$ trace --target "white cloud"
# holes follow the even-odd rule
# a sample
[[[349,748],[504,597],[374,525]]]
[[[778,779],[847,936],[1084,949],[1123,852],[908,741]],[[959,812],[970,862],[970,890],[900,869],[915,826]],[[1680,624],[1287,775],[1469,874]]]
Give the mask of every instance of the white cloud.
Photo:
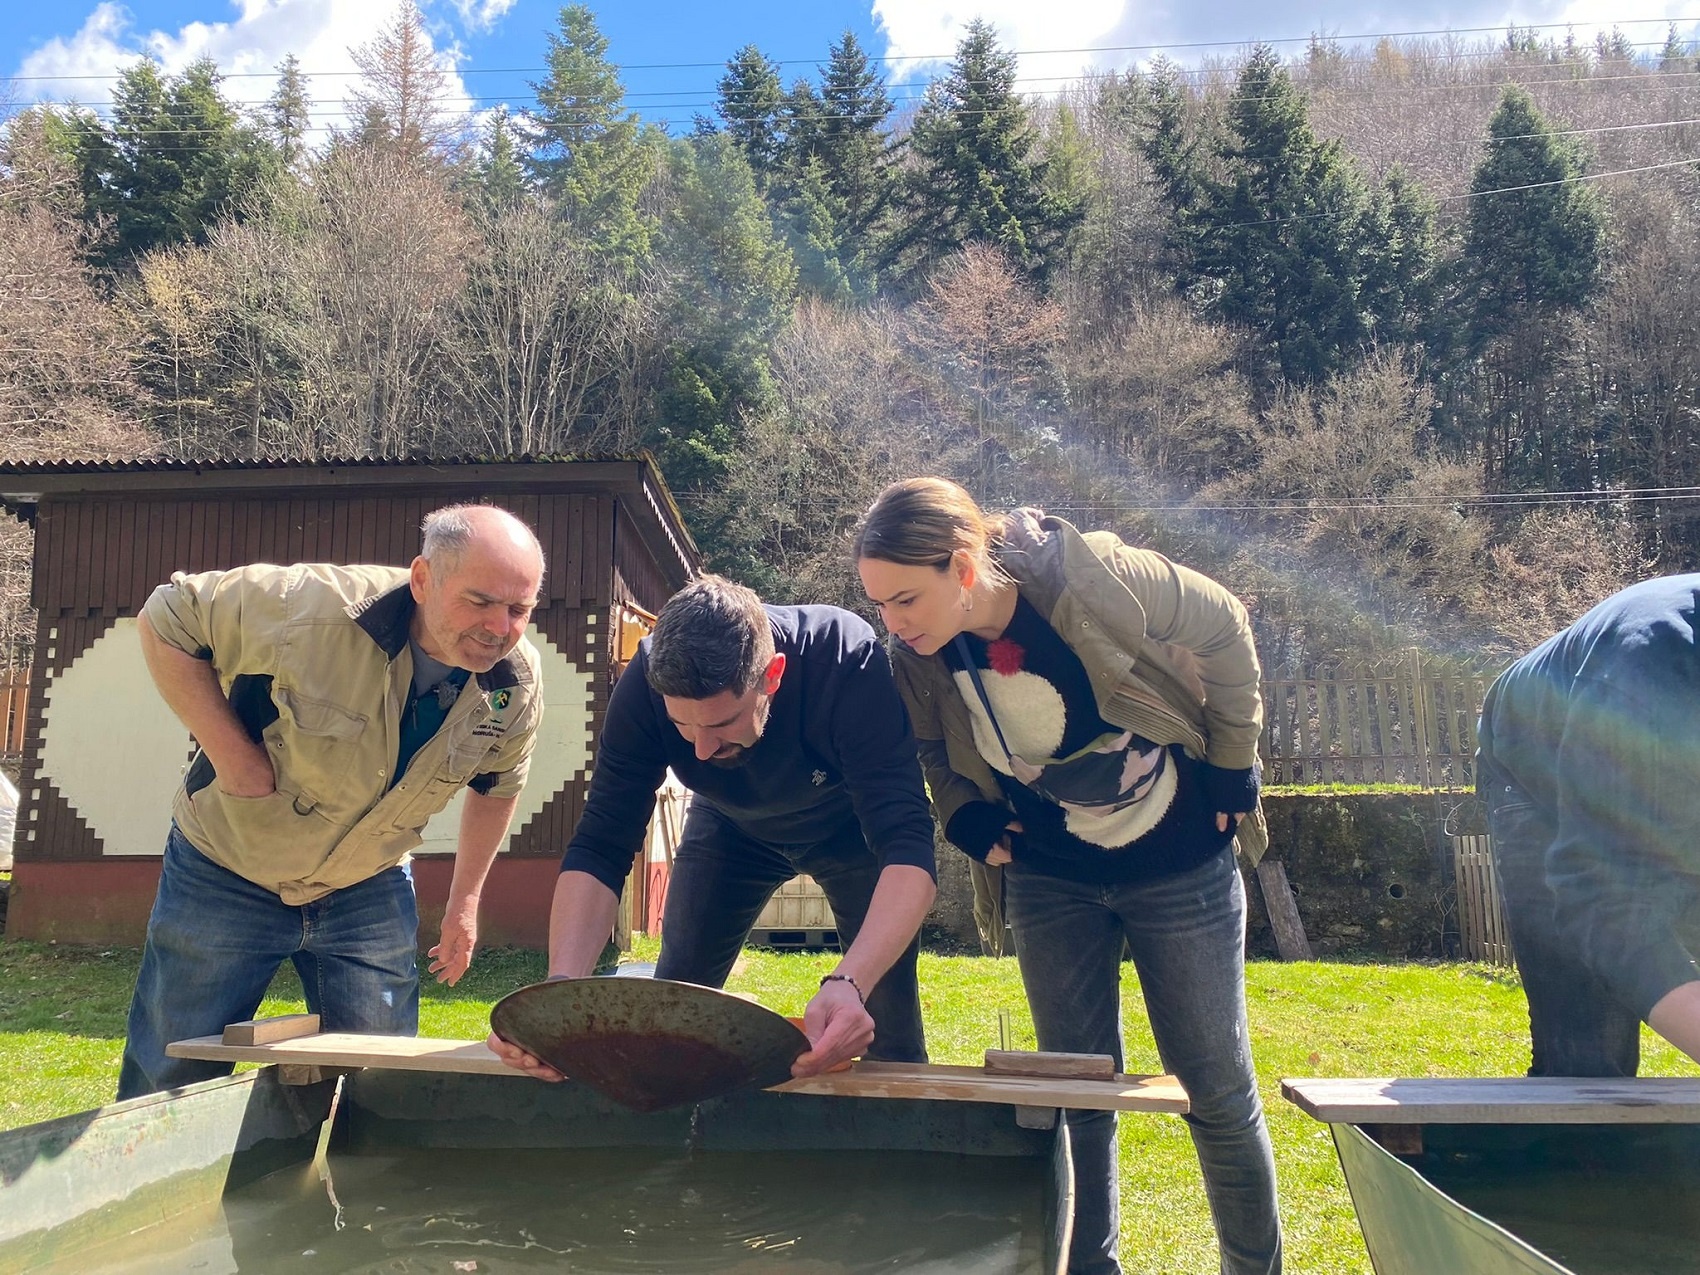
[[[964,7],[959,0],[873,0],[872,15],[887,37],[886,56],[905,59],[950,59],[969,22],[978,16],[995,26],[1002,48],[1021,52],[1019,63],[1022,87],[1035,92],[1046,92],[1062,83],[1056,77],[1073,78],[1102,57],[1083,51],[1104,43],[1121,20],[1127,0],[1053,0],[1041,5],[1029,0],[985,0],[976,7]],[[938,71],[937,62],[899,60],[890,67],[893,81],[926,77]]]
[[[343,102],[359,75],[349,50],[371,41],[392,19],[394,5],[363,0],[231,0],[236,15],[227,21],[194,21],[174,30],[135,30],[130,13],[120,4],[103,0],[72,37],[55,37],[25,57],[18,70],[17,97],[21,100],[71,100],[101,105],[111,99],[112,77],[144,55],[152,55],[168,74],[180,72],[197,58],[211,58],[227,78],[223,88],[232,101],[262,103],[275,88],[275,67],[293,53],[308,78],[308,91],[314,102],[312,141],[323,141],[328,128],[346,124]],[[440,64],[448,74],[445,90],[450,108],[468,92],[456,70],[461,53],[451,34],[428,18]],[[456,0],[483,21],[495,22],[514,0]]]
[[[871,0],[871,13],[886,38],[885,55],[898,58],[950,58],[968,22],[978,16],[996,26],[1002,47],[1019,53],[1021,88],[1029,93],[1050,93],[1087,68],[1109,69],[1148,63],[1163,49],[1178,61],[1193,63],[1207,55],[1228,56],[1260,40],[1296,41],[1316,32],[1340,37],[1395,32],[1487,30],[1469,39],[1492,40],[1509,25],[1551,28],[1541,33],[1562,40],[1566,24],[1574,25],[1576,38],[1585,44],[1615,23],[1637,44],[1657,46],[1665,37],[1667,22],[1674,22],[1683,38],[1693,38],[1698,30],[1687,0],[1653,0],[1634,9],[1635,24],[1625,21],[1621,0],[1519,0],[1515,3],[1363,3],[1359,0],[1312,0],[1304,5],[1270,5],[1267,0],[1214,0],[1206,5],[1174,0],[982,0]],[[891,66],[892,80],[924,80],[939,72],[940,62],[902,61]],[[1299,44],[1280,44],[1282,54],[1298,54]]]
[[[476,31],[489,31],[515,4],[517,0],[453,0],[454,6],[468,29]]]

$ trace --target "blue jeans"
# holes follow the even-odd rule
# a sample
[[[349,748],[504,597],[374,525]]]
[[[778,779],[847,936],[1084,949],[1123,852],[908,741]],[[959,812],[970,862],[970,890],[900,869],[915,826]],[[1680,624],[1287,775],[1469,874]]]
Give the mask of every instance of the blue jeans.
[[[174,1040],[220,1033],[226,1024],[252,1018],[281,962],[291,959],[304,986],[309,1011],[320,1014],[322,1030],[414,1035],[418,1024],[417,915],[410,871],[402,865],[302,906],[287,905],[275,894],[208,860],[173,825],[167,840],[160,883],[149,922],[143,960],[131,1006],[117,1097],[123,1100],[229,1074],[233,1064],[166,1057],[165,1046]]]
[[[1198,868],[1153,882],[1119,885],[1082,884],[1021,870],[1019,862],[1006,869],[1006,899],[1026,991],[1041,1050],[1109,1054],[1121,1070],[1120,967],[1124,941],[1132,953],[1162,1065],[1179,1079],[1191,1099],[1189,1122],[1221,1251],[1221,1270],[1239,1275],[1270,1275],[1281,1270],[1282,1248],[1273,1157],[1252,1063],[1244,987],[1245,890],[1229,849]],[[1114,1113],[1070,1111],[1066,1114],[1076,1169],[1076,1207],[1069,1270],[1074,1275],[1118,1272],[1119,1205]]]
[[[1545,855],[1557,834],[1553,816],[1541,808],[1484,752],[1479,761],[1477,786],[1487,803],[1494,865],[1504,905],[1513,951],[1528,1002],[1532,1048],[1530,1076],[1587,1077],[1633,1077],[1639,1068],[1640,1018],[1614,995],[1607,984],[1576,956],[1575,946],[1560,934],[1555,917],[1556,899],[1546,880]]]
[[[832,910],[842,947],[847,950],[859,931],[877,883],[881,866],[854,823],[830,842],[802,845],[773,845],[750,838],[723,814],[698,801],[689,810],[668,885],[656,977],[721,988],[763,907],[779,886],[800,874],[810,875],[821,887]],[[916,976],[918,934],[874,988],[866,990],[866,1008],[875,1021],[875,1036],[866,1057],[886,1061],[925,1062],[927,1057]]]

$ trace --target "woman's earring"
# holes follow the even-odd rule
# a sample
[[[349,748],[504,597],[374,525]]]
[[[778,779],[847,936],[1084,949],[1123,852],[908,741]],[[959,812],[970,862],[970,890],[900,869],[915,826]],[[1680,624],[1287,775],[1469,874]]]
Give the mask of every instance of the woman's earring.
[[[973,595],[965,586],[961,592],[961,609],[966,612],[971,612],[973,608]]]

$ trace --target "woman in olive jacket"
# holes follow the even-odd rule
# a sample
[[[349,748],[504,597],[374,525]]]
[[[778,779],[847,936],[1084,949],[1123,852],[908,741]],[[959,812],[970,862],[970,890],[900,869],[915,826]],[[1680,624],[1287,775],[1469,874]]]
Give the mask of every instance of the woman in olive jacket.
[[[855,554],[863,585],[895,639],[892,666],[913,722],[935,809],[947,839],[985,868],[1002,868],[1004,901],[1041,1050],[1110,1054],[1121,1069],[1120,960],[1131,950],[1163,1067],[1178,1076],[1192,1101],[1188,1117],[1227,1273],[1264,1275],[1281,1270],[1282,1248],[1272,1153],[1253,1071],[1244,990],[1245,897],[1234,850],[1253,861],[1268,842],[1258,802],[1259,668],[1245,609],[1217,582],[1105,532],[1086,533],[1033,509],[988,517],[962,488],[939,478],[894,483],[869,508],[856,534]],[[1117,1272],[1118,1201],[1113,1113],[1068,1113],[1077,1178],[1071,1273]]]

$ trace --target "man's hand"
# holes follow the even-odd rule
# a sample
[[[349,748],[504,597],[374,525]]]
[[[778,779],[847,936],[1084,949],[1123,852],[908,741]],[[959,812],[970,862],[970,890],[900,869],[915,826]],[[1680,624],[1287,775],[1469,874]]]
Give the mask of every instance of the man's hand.
[[[988,852],[985,862],[989,866],[1002,866],[1012,862],[1012,841],[1013,835],[1024,831],[1023,825],[1018,821],[1012,820],[1006,827],[1005,835],[998,840]]]
[[[216,770],[215,784],[219,790],[227,795],[239,798],[263,798],[276,792],[276,779],[273,764],[264,746],[244,740],[246,747],[236,747],[215,758],[209,750],[208,755]]]
[[[1218,812],[1216,816],[1216,825],[1219,832],[1226,832],[1232,827],[1237,829],[1239,822],[1246,818],[1249,812],[1238,812],[1230,815],[1224,812]]]
[[[798,1078],[820,1074],[864,1052],[872,1042],[875,1026],[855,988],[848,981],[837,980],[824,983],[805,1009],[804,1030],[812,1047],[793,1062],[792,1075]]]
[[[452,986],[464,975],[472,960],[477,938],[477,919],[478,897],[474,896],[468,899],[457,900],[451,899],[443,919],[439,942],[428,950],[429,969],[438,982]]]
[[[547,1082],[559,1082],[566,1079],[561,1073],[519,1047],[507,1042],[491,1031],[486,1042],[488,1048],[510,1067]]]

